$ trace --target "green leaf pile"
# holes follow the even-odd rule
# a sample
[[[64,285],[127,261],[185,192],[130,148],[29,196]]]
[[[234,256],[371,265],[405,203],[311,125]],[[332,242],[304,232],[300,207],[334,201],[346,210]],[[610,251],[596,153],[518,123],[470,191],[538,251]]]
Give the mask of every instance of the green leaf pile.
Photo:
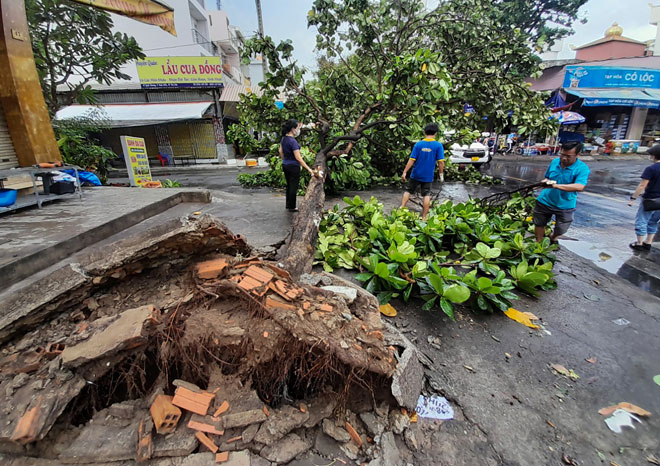
[[[428,221],[422,221],[418,214],[405,209],[394,209],[389,215],[385,214],[382,203],[373,197],[366,202],[357,196],[343,199],[347,206],[340,210],[338,205],[326,213],[320,225],[317,249],[315,258],[328,272],[338,268],[360,271],[356,276],[367,290],[377,295],[381,305],[398,296],[407,301],[414,296],[425,301],[424,308],[428,310],[438,307],[453,319],[455,305],[462,304],[481,311],[507,310],[521,292],[537,297],[539,291],[557,288],[552,271],[556,246],[550,244],[547,238],[541,243],[537,243],[532,234],[531,213],[535,199],[515,196],[505,205],[497,207],[482,207],[476,200],[455,204],[449,201],[432,206]]]

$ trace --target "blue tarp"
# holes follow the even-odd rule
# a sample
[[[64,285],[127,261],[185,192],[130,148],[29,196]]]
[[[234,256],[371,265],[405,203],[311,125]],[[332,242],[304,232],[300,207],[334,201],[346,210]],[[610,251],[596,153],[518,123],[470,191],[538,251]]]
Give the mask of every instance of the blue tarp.
[[[78,172],[81,183],[89,183],[96,186],[101,186],[101,183],[97,175],[87,171],[83,171],[79,170]],[[75,178],[75,170],[71,169],[64,169],[59,171],[61,171]]]
[[[583,89],[565,88],[566,92],[581,98],[584,100],[582,105],[587,107],[592,106],[623,106],[647,108],[660,108],[660,96],[656,90],[628,89],[621,88],[619,89]]]

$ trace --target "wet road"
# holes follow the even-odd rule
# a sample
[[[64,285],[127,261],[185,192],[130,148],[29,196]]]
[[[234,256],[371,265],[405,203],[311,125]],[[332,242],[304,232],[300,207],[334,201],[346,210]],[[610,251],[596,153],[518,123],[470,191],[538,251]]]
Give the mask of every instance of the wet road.
[[[561,246],[592,261],[600,267],[632,282],[655,295],[660,297],[660,252],[656,249],[651,253],[641,253],[632,251],[627,245],[635,239],[634,230],[634,221],[638,203],[633,208],[627,205],[628,199],[637,185],[642,171],[650,162],[640,161],[610,162],[606,161],[585,161],[592,171],[587,189],[578,195],[578,201],[574,222],[565,239],[559,241]],[[517,161],[504,159],[492,161],[487,173],[503,178],[511,189],[542,180],[549,161]]]

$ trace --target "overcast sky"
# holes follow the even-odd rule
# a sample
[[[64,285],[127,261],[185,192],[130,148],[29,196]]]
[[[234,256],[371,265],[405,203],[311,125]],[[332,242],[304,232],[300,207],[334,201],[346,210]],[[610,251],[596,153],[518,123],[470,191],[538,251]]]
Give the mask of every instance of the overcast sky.
[[[559,58],[572,58],[574,54],[569,45],[579,46],[603,37],[606,29],[616,20],[624,29],[624,36],[643,41],[655,38],[656,27],[649,24],[650,10],[648,5],[650,1],[657,4],[660,0],[589,0],[581,10],[581,16],[587,19],[587,24],[574,24],[575,34],[566,39]],[[291,39],[295,48],[294,57],[301,63],[309,67],[314,66],[315,60],[314,46],[315,42],[315,31],[306,29],[306,17],[313,0],[262,0],[262,7],[265,33],[276,40]],[[255,2],[251,0],[222,0],[223,9],[227,11],[231,23],[239,27],[246,36],[253,35],[257,29],[257,23]],[[207,9],[216,9],[216,0],[206,0]],[[429,0],[429,5],[437,4],[437,1]]]

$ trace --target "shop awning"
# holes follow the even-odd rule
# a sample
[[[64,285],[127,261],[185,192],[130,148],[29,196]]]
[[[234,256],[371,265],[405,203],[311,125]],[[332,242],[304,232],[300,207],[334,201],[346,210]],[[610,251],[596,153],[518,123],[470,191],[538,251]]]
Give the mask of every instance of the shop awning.
[[[584,99],[583,106],[623,106],[647,108],[660,108],[660,96],[650,94],[652,90],[633,89],[623,88],[593,89],[585,89],[565,88],[564,90],[571,94]]]
[[[213,102],[200,102],[162,103],[127,104],[87,105],[73,105],[62,108],[56,114],[55,120],[69,120],[77,118],[89,118],[101,120],[109,127],[128,127],[154,125],[175,121],[190,120],[199,120],[206,116]]]

